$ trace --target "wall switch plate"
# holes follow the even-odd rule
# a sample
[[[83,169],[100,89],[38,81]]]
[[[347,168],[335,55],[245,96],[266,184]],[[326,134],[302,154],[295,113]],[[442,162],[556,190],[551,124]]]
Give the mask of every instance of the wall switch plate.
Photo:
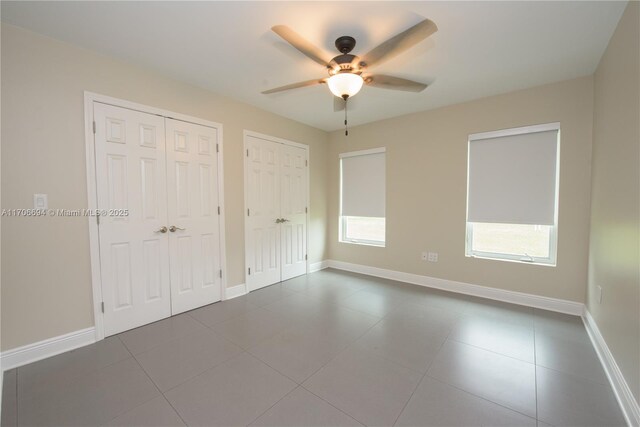
[[[48,198],[47,194],[34,194],[33,198],[34,208],[40,210],[44,209],[48,209]]]
[[[428,255],[428,261],[431,262],[438,262],[438,253],[433,252],[429,252]]]
[[[602,290],[601,286],[597,286],[596,289],[596,296],[598,303],[602,303]]]
[[[422,252],[421,257],[421,258],[423,261],[427,261],[428,259],[428,253],[426,252]]]

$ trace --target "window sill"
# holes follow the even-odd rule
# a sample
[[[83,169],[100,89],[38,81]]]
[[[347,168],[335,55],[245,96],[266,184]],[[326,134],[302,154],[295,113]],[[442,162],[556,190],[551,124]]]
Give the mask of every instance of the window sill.
[[[355,241],[339,240],[339,243],[343,243],[347,244],[365,246],[376,247],[383,248],[387,247],[385,243],[377,243],[369,242]]]
[[[503,261],[521,264],[530,265],[542,266],[549,267],[556,267],[558,263],[554,262],[552,263],[548,262],[532,261],[526,261],[518,259],[513,259],[483,255],[471,254],[466,254],[465,257],[469,258],[473,258],[489,260],[496,261]]]

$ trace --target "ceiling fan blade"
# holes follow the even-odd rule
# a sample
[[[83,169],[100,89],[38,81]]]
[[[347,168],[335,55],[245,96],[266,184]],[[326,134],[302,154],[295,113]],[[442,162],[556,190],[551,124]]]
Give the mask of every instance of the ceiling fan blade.
[[[279,25],[272,27],[272,30],[282,38],[302,53],[319,64],[326,67],[329,61],[325,57],[325,53],[288,27],[284,25]]]
[[[425,84],[397,77],[385,75],[372,75],[365,77],[364,81],[367,85],[384,89],[398,90],[412,92],[420,92],[428,86]]]
[[[345,101],[341,98],[339,98],[335,96],[333,96],[334,103],[333,106],[334,112],[337,112],[344,111],[345,107]],[[356,97],[350,97],[348,101],[348,110],[351,111],[358,108],[359,101],[356,101],[360,98]]]
[[[362,57],[362,61],[369,67],[379,64],[405,51],[431,35],[437,31],[436,24],[428,19],[425,19],[412,27],[400,33],[379,45]]]
[[[261,92],[263,94],[270,94],[287,90],[305,87],[321,84],[325,83],[327,79],[325,78],[321,78],[319,79],[315,79],[291,84],[271,89]]]

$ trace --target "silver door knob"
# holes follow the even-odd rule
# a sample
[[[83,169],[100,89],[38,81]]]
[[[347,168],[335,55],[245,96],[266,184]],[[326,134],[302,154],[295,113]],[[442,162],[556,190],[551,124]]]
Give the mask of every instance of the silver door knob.
[[[166,226],[162,226],[161,228],[153,232],[158,233],[166,233],[168,230]]]
[[[173,225],[169,227],[169,231],[171,232],[175,232],[177,230],[183,230],[183,231],[187,229],[183,228],[181,228]]]
[[[279,218],[278,217],[275,221],[275,223],[279,224],[280,223],[283,221]]]

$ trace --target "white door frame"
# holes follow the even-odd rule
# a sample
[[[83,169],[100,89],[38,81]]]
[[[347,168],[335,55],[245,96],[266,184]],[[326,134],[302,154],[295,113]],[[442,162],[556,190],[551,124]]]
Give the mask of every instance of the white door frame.
[[[281,138],[245,129],[243,132],[243,147],[244,169],[243,173],[244,185],[244,204],[243,217],[244,215],[245,253],[244,274],[246,291],[249,292],[248,284],[247,255],[248,223],[246,214],[248,207],[248,181],[247,177],[248,167],[248,158],[246,154],[248,148],[247,143],[247,137],[253,137],[273,142],[300,148],[305,150],[308,164],[306,169],[307,179],[307,205],[306,220],[307,224],[306,229],[306,245],[305,252],[307,255],[305,275],[309,273],[309,262],[308,258],[309,236],[310,198],[310,172],[311,163],[309,153],[309,146],[304,144],[299,143]]]
[[[93,125],[94,112],[93,108],[94,102],[98,102],[114,106],[157,115],[209,127],[216,128],[218,133],[219,154],[217,159],[218,165],[218,189],[220,209],[219,222],[221,264],[223,271],[221,283],[221,297],[224,301],[227,282],[226,245],[225,236],[224,182],[223,161],[223,129],[222,124],[170,111],[86,91],[84,91],[85,138],[88,208],[93,211],[97,210],[97,199],[95,153]],[[95,217],[88,217],[91,269],[91,279],[93,295],[93,306],[95,329],[95,341],[104,340],[104,316],[102,312],[102,283],[100,271],[100,258],[98,225]]]

